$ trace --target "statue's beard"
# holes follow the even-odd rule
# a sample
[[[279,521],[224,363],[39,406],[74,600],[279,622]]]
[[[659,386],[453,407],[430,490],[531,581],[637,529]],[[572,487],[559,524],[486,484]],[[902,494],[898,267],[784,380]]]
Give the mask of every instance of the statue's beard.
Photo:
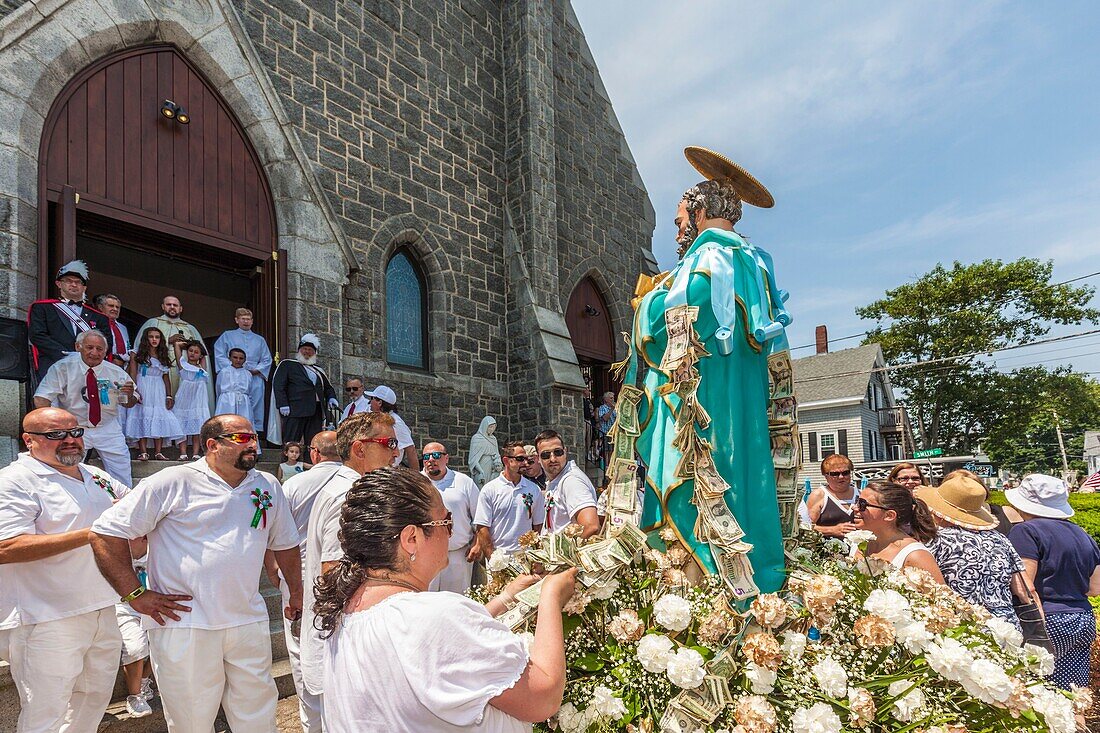
[[[296,358],[301,363],[305,365],[310,366],[317,364],[317,357],[315,356],[308,357],[298,354]]]
[[[690,247],[698,235],[698,230],[693,222],[689,222],[683,235],[677,237],[676,240],[678,244],[677,252],[678,258],[682,258],[686,252]]]

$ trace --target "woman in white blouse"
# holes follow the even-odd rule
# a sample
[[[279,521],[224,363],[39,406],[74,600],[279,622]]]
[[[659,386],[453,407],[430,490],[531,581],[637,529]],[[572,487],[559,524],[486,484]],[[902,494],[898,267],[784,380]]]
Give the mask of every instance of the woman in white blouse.
[[[574,590],[575,570],[549,577],[543,582],[533,643],[528,651],[523,639],[495,620],[518,591],[537,580],[532,575],[519,578],[485,606],[450,592],[426,592],[430,582],[447,564],[451,519],[438,492],[422,474],[403,468],[385,468],[364,474],[348,493],[341,517],[341,543],[346,556],[320,579],[315,592],[318,625],[325,634],[323,722],[328,733],[375,731],[511,733],[531,730],[531,724],[551,717],[560,707],[566,679],[561,609]]]

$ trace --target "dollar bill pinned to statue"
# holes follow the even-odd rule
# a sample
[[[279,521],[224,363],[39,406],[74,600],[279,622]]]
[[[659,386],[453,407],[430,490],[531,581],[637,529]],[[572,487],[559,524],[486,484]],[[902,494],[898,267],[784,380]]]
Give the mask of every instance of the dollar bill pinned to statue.
[[[698,337],[693,338],[694,332],[693,324],[698,319],[699,307],[684,304],[668,308],[664,314],[666,329],[667,344],[658,368],[667,374],[674,374],[684,361],[698,361],[693,348]]]
[[[789,397],[793,395],[793,370],[789,351],[785,350],[768,355],[767,365],[770,387],[770,395],[773,400],[778,398]]]
[[[800,456],[799,436],[796,425],[791,425],[769,430],[773,465],[777,468],[793,469],[798,467]]]

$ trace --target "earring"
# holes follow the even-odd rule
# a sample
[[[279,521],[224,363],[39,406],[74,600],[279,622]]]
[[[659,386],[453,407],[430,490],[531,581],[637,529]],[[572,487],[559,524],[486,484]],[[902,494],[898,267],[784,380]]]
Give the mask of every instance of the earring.
[[[413,562],[415,562],[416,558],[416,554],[414,553],[412,553],[410,557],[410,561]]]

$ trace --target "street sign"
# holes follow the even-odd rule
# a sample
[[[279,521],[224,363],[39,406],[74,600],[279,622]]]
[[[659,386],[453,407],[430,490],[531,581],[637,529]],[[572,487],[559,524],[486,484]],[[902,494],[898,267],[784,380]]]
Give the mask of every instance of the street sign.
[[[913,453],[913,458],[916,459],[938,457],[943,455],[943,448],[930,448],[932,449],[920,450],[915,450]]]

